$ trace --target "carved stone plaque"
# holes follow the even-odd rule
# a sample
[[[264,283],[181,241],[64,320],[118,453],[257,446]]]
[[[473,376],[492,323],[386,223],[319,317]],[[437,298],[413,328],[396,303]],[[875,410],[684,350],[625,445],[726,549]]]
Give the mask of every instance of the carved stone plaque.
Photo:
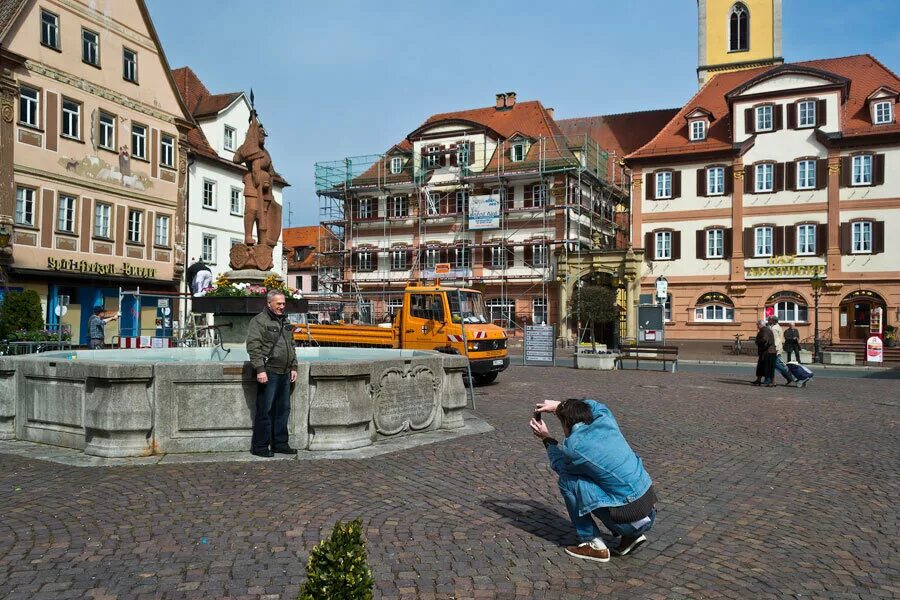
[[[410,369],[394,367],[388,369],[383,372],[379,382],[373,386],[373,394],[375,401],[375,412],[374,416],[376,431],[383,435],[394,435],[407,430],[421,430],[430,426],[434,418],[438,397],[438,381],[432,370],[425,366],[419,365]]]

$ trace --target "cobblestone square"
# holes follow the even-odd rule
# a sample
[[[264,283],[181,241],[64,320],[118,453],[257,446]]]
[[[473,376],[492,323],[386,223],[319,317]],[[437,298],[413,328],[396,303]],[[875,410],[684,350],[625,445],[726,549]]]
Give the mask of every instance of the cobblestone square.
[[[562,368],[512,367],[493,385],[477,389],[477,411],[495,430],[363,460],[267,461],[82,468],[0,454],[0,597],[28,599],[295,598],[304,579],[308,552],[337,519],[363,518],[377,599],[549,598],[887,598],[900,596],[896,499],[900,493],[900,445],[897,440],[898,382],[887,380],[818,378],[806,389],[750,387],[745,376],[635,371],[591,372]],[[629,441],[643,458],[660,495],[659,518],[648,543],[638,553],[603,564],[581,562],[564,555],[561,545],[575,541],[543,449],[526,427],[534,400],[571,397],[594,397],[609,403]],[[548,417],[552,429],[561,436],[556,418]]]

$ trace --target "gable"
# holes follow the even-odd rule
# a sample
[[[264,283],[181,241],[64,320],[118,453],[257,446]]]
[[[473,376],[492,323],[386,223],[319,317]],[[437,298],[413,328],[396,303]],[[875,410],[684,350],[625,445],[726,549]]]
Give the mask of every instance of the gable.
[[[766,80],[751,86],[742,91],[739,95],[764,94],[789,90],[818,87],[825,85],[833,85],[833,82],[826,79],[809,75],[793,74],[788,73],[771,79]]]

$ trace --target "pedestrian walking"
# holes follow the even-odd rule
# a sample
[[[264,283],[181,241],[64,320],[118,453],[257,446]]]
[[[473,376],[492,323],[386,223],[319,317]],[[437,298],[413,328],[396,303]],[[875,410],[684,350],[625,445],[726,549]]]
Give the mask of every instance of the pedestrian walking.
[[[775,348],[774,369],[778,371],[787,381],[786,385],[791,386],[796,383],[796,379],[790,372],[782,358],[784,342],[784,334],[782,328],[779,323],[777,316],[773,315],[767,318],[768,326],[773,334]]]
[[[246,346],[249,359],[257,374],[257,399],[251,446],[251,454],[264,457],[273,457],[275,453],[286,454],[297,454],[297,450],[290,447],[287,425],[290,413],[290,385],[296,381],[298,364],[295,352],[292,329],[285,316],[286,296],[281,292],[270,290],[267,295],[267,306],[249,322]]]
[[[757,347],[758,357],[756,372],[756,379],[751,383],[758,386],[762,385],[774,387],[774,360],[775,352],[774,335],[771,329],[768,328],[766,320],[758,320],[757,325],[758,330],[755,341]]]
[[[559,475],[558,484],[570,518],[578,536],[579,544],[565,548],[566,553],[576,558],[600,562],[610,561],[610,553],[592,516],[596,516],[620,541],[611,551],[620,556],[632,552],[646,541],[645,533],[650,530],[656,519],[656,497],[651,479],[638,455],[632,450],[622,434],[612,413],[606,405],[591,399],[569,399],[562,402],[549,400],[537,405],[530,426],[534,435],[541,439],[547,451],[551,467]],[[550,436],[548,428],[541,418],[541,413],[555,413],[561,424],[565,438],[561,443]]]
[[[796,362],[801,365],[800,352],[800,333],[793,323],[789,323],[788,329],[784,331],[784,348],[787,354],[787,362],[791,362],[792,353],[796,358]]]

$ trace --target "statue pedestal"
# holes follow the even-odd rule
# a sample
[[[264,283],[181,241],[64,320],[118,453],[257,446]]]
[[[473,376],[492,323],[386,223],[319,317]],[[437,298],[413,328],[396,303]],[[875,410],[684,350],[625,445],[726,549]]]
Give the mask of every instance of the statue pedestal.
[[[268,271],[248,268],[242,269],[234,269],[224,273],[224,277],[233,283],[247,283],[261,285],[265,280],[271,276],[275,276],[279,282],[283,282],[282,277],[272,271]]]
[[[274,246],[258,244],[251,246],[244,244],[236,244],[231,249],[229,255],[229,263],[232,269],[237,271],[248,270],[259,270],[264,272],[270,270],[274,266],[273,257]]]

